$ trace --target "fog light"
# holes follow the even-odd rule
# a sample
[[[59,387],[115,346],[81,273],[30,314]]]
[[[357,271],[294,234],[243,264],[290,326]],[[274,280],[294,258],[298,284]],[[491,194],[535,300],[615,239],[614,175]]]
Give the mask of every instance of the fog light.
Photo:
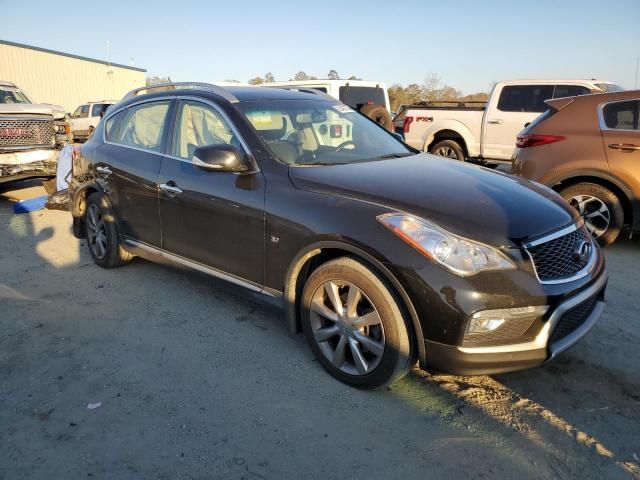
[[[547,312],[548,306],[538,306],[520,307],[508,309],[488,310],[481,311],[473,314],[469,320],[467,327],[467,334],[481,333],[485,333],[493,331],[509,321],[529,319],[533,320],[542,316]]]

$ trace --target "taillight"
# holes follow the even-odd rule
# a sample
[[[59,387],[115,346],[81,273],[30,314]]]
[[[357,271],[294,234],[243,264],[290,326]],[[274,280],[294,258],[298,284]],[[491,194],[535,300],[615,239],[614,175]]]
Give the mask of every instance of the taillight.
[[[567,137],[563,136],[554,135],[534,134],[524,134],[517,137],[516,146],[519,148],[526,148],[539,146],[553,143],[564,140]]]
[[[405,117],[403,125],[403,129],[404,133],[408,133],[409,132],[411,123],[414,121],[414,117],[406,116],[408,117]]]

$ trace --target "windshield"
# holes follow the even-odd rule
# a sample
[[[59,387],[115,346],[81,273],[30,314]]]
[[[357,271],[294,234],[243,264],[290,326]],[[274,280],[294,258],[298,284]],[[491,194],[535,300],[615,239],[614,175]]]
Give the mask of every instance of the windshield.
[[[404,144],[378,125],[345,105],[323,100],[287,100],[277,101],[243,102],[238,106],[276,157],[289,165],[320,165],[350,163],[405,156],[414,154]]]
[[[0,104],[12,104],[16,103],[23,104],[30,104],[30,101],[17,87],[0,85]]]
[[[624,91],[624,88],[618,85],[609,83],[596,83],[595,86],[600,89],[604,92],[606,93],[619,92]]]

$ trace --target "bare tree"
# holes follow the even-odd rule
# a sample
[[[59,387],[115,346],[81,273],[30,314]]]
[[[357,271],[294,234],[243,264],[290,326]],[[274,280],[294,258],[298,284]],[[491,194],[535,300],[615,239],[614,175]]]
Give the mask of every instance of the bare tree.
[[[276,80],[274,76],[271,72],[267,72],[265,75],[264,79],[266,83],[271,83],[276,81]]]

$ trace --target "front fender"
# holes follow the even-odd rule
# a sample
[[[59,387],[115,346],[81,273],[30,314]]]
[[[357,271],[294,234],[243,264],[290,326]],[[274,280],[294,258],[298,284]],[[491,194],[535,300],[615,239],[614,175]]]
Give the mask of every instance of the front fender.
[[[422,330],[417,313],[406,291],[395,276],[383,263],[383,257],[366,251],[358,246],[339,240],[323,240],[312,243],[300,250],[291,263],[286,274],[284,294],[285,308],[288,327],[291,334],[300,332],[299,300],[301,295],[303,284],[300,277],[305,274],[305,270],[312,259],[326,250],[339,250],[358,258],[368,264],[383,277],[386,281],[390,283],[402,301],[410,320],[413,332],[410,332],[416,348],[421,367],[426,365],[426,356]]]

